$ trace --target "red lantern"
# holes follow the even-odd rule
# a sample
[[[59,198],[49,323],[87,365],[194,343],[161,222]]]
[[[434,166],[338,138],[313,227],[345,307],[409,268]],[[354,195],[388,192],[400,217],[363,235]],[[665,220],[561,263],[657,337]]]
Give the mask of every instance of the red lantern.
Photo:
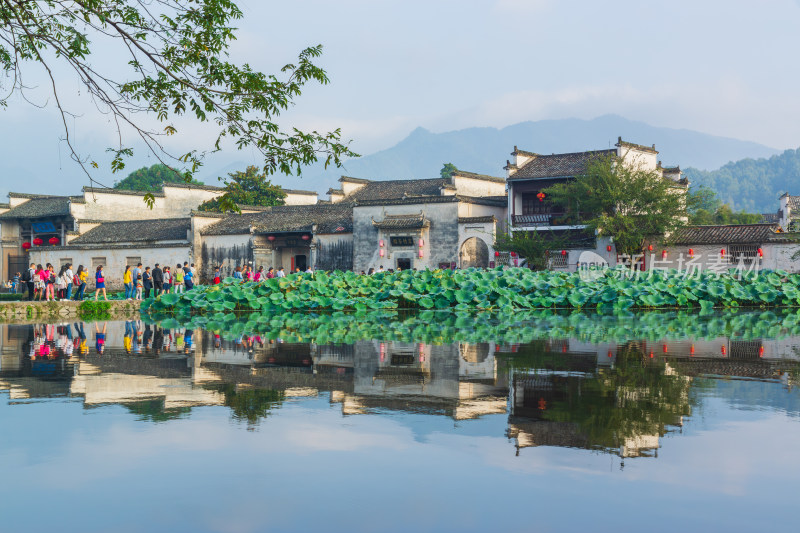
[[[692,248],[691,247],[688,251],[690,257],[693,257],[694,256],[694,252]]]
[[[667,353],[668,352],[668,348],[667,344],[663,344],[662,347],[662,351],[663,353]]]
[[[423,258],[423,252],[424,251],[420,250],[418,256],[420,257],[418,258]]]
[[[759,257],[763,258],[763,250],[762,248],[758,248],[757,251]]]
[[[608,358],[612,358],[613,356],[613,354],[611,350],[610,349],[607,353]]]
[[[380,257],[384,257],[384,253],[385,253],[383,249],[380,249],[379,251],[379,255]]]
[[[302,239],[302,240],[306,241],[310,240],[311,237],[309,235],[305,234],[301,237]]]
[[[423,239],[419,239],[419,246],[421,249],[424,245],[424,241]]]
[[[692,357],[695,353],[695,346],[692,344],[690,347],[690,355],[692,355]]]
[[[44,241],[41,238],[37,237],[33,239],[33,245],[37,246],[41,246],[42,245]]]
[[[545,199],[546,195],[542,192],[539,192],[536,196],[539,200],[541,202]]]
[[[510,251],[510,256],[512,257],[516,257],[517,255],[517,253],[512,251],[511,253]]]
[[[276,237],[273,235],[269,235],[268,237],[267,235],[267,240],[271,242],[275,241]]]
[[[382,239],[379,240],[379,245],[380,247],[384,247],[384,240]]]
[[[666,250],[662,250],[662,259],[666,258],[667,256],[667,252]]]
[[[609,253],[610,251],[611,253],[612,247],[611,245],[607,245],[606,249]]]
[[[48,242],[52,245],[54,246],[59,244],[60,240],[58,237],[51,237]]]
[[[566,256],[567,255],[567,251],[566,250],[562,250],[561,253],[562,256]]]
[[[726,354],[726,346],[722,345],[724,346],[721,346],[721,353],[724,357]]]
[[[494,254],[495,257],[499,257],[500,256],[500,252],[499,251],[495,251]]]
[[[725,249],[721,249],[720,252],[720,254],[723,258],[725,255]]]
[[[652,244],[648,246],[648,251],[653,251],[653,249],[654,249]]]
[[[765,349],[762,345],[759,349],[759,357],[763,357]]]
[[[29,242],[25,242],[21,245],[24,250],[29,250],[31,247],[31,243]]]

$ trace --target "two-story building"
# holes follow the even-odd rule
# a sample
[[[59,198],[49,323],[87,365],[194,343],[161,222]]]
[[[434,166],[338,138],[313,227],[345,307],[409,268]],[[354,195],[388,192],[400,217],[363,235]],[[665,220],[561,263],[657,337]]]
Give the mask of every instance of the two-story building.
[[[618,259],[612,236],[599,236],[588,230],[586,224],[569,222],[563,209],[551,202],[543,191],[554,185],[577,179],[586,172],[588,164],[597,159],[615,157],[627,164],[658,173],[664,178],[673,180],[677,186],[685,190],[689,183],[683,178],[679,167],[662,167],[658,159],[659,152],[653,147],[626,142],[619,138],[614,148],[580,152],[545,155],[514,148],[512,161],[506,163],[508,190],[508,232],[546,232],[556,240],[566,242],[562,246],[563,252],[555,249],[550,260],[550,268],[576,270],[583,252],[594,252],[610,265],[615,265]]]

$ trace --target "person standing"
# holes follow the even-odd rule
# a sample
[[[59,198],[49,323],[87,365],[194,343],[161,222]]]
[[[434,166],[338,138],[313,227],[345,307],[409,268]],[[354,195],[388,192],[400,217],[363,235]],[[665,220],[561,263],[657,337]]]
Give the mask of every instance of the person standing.
[[[221,280],[220,266],[219,268],[218,265],[215,269],[214,275],[214,279],[213,281],[215,285],[220,284]]]
[[[194,276],[192,271],[190,270],[184,272],[184,283],[186,290],[190,290],[193,288],[194,284]]]
[[[18,272],[12,277],[11,282],[11,287],[12,293],[16,294],[18,292],[18,288],[20,284],[20,282],[21,274]]]
[[[232,276],[234,279],[243,280],[242,269],[241,267],[237,266]]]
[[[284,271],[284,267],[280,266],[276,275],[277,278],[284,278],[286,275]]]
[[[136,284],[136,292],[135,299],[140,301],[141,299],[142,301],[143,287],[142,276],[140,273],[137,277]]]
[[[95,301],[97,301],[101,289],[105,300],[108,301],[105,284],[104,274],[102,265],[98,265],[95,275],[96,281]]]
[[[154,268],[151,274],[154,293],[154,297],[158,296],[162,293],[163,289],[163,273],[158,263],[156,263]]]
[[[266,278],[269,279],[273,279],[275,276],[275,272],[273,267],[271,266],[270,266],[266,274]]]
[[[83,265],[79,265],[78,269],[75,275],[75,282],[78,286],[74,300],[80,301],[83,299],[86,286],[86,283],[88,279],[88,272],[84,269]]]
[[[174,287],[174,293],[178,294],[183,292],[184,288],[184,271],[180,264],[177,264],[173,273],[172,272]]]
[[[34,263],[31,263],[25,273],[23,273],[23,278],[22,278],[28,292],[28,300],[31,301],[34,299],[35,290],[36,266]]]
[[[265,279],[264,272],[264,268],[263,266],[259,266],[258,270],[255,275],[254,280],[254,281],[259,282],[263,281]]]
[[[153,287],[152,282],[152,277],[150,271],[150,266],[144,268],[144,272],[142,275],[143,280],[144,296],[146,298],[150,298],[150,294]]]
[[[132,280],[134,285],[139,276],[143,273],[142,263],[140,261],[132,270]]]
[[[71,300],[73,288],[75,284],[74,281],[74,274],[72,268],[72,263],[67,263],[65,273],[66,288],[66,292],[65,296],[66,300]]]
[[[123,282],[125,290],[125,296],[124,296],[126,300],[131,300],[133,293],[133,273],[130,265],[126,265],[125,270],[123,276]]]
[[[164,277],[163,292],[165,294],[169,294],[172,282],[172,278],[169,266],[165,266],[163,270],[163,279]]]
[[[56,277],[53,265],[48,263],[46,268],[43,272],[43,278],[45,282],[45,297],[46,301],[56,301],[55,293]]]

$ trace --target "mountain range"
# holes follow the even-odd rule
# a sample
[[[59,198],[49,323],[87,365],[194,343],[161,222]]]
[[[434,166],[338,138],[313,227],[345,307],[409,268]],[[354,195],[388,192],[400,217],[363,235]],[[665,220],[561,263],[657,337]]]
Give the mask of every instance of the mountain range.
[[[342,175],[375,180],[424,178],[437,177],[443,164],[449,162],[462,170],[504,177],[503,167],[514,147],[542,154],[584,151],[613,147],[619,136],[627,141],[647,145],[655,145],[665,166],[679,165],[684,169],[690,167],[702,170],[716,169],[730,162],[746,158],[765,158],[780,153],[776,149],[753,142],[711,135],[684,129],[676,129],[653,126],[614,115],[606,115],[590,120],[572,119],[529,121],[501,128],[478,127],[440,133],[434,133],[422,128],[415,129],[404,139],[390,148],[346,162],[344,168],[323,170],[319,167],[311,167],[304,174],[302,179],[294,179],[289,187],[319,190],[322,194],[330,187],[337,187],[336,180]]]

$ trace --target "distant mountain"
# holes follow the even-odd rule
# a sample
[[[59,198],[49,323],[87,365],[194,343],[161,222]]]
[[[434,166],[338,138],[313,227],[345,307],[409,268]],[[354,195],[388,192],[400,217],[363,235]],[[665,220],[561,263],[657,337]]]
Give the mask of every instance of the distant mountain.
[[[648,145],[655,144],[665,165],[713,169],[732,161],[748,157],[768,157],[780,151],[757,143],[710,135],[689,130],[656,127],[614,115],[607,115],[591,120],[570,119],[524,122],[503,128],[472,128],[442,133],[434,133],[422,128],[417,128],[398,144],[388,149],[347,162],[344,168],[323,170],[319,167],[310,167],[300,181],[304,188],[315,188],[323,194],[342,175],[371,179],[394,179],[436,177],[444,162],[451,162],[463,170],[499,176],[504,176],[503,167],[515,145],[522,149],[544,154],[609,148],[614,145],[619,136],[628,141]]]
[[[748,158],[726,164],[717,170],[705,171],[692,168],[685,169],[686,174],[693,186],[705,185],[714,190],[722,201],[728,203],[733,209],[759,213],[775,212],[778,208],[778,198],[785,192],[795,195],[800,195],[800,149],[790,149],[768,158],[754,159]]]

